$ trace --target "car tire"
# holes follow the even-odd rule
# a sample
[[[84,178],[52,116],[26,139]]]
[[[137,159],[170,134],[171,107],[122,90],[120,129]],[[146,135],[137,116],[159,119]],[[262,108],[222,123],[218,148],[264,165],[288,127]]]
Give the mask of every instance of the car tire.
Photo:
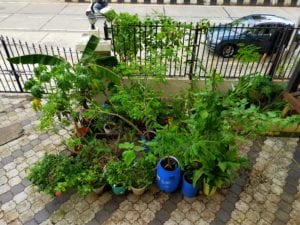
[[[236,46],[232,44],[226,44],[222,46],[220,50],[220,52],[221,56],[225,58],[229,58],[233,56],[236,52]]]

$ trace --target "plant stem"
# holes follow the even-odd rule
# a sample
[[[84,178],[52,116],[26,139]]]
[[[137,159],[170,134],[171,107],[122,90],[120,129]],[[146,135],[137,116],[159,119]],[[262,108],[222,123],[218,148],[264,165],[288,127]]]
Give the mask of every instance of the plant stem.
[[[115,116],[121,119],[131,126],[141,135],[143,135],[143,132],[138,129],[138,127],[133,124],[133,123],[122,116],[118,114],[110,112],[107,112],[100,109],[100,111],[99,109],[100,113],[102,113],[110,115]]]

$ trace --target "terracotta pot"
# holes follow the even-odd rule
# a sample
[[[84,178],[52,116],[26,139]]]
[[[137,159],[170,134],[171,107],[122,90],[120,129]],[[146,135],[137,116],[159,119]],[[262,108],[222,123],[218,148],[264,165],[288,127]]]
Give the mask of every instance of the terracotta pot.
[[[133,193],[133,194],[137,195],[141,195],[145,192],[146,188],[146,187],[141,188],[137,188],[131,187],[131,189]]]

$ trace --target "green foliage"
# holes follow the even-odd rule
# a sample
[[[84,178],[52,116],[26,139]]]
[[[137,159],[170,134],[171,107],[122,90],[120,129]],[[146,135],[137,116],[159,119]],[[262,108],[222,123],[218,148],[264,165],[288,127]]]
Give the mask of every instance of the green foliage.
[[[52,195],[56,192],[65,192],[69,188],[75,186],[76,182],[76,177],[74,176],[82,171],[82,163],[76,162],[75,164],[75,159],[71,157],[67,157],[61,154],[46,154],[42,160],[42,161],[35,163],[33,167],[31,168],[27,177],[33,184],[37,186],[40,190]]]
[[[40,127],[42,129],[56,128],[57,122],[66,125],[73,123],[75,126],[76,133],[78,133],[78,121],[82,118],[82,114],[89,106],[94,101],[95,97],[107,92],[112,86],[120,81],[119,76],[110,69],[118,64],[115,57],[105,56],[105,57],[97,55],[94,51],[99,43],[99,37],[91,36],[83,53],[82,57],[78,63],[73,65],[61,58],[45,55],[30,55],[8,59],[15,63],[32,64],[39,63],[39,65],[34,71],[34,77],[29,79],[25,84],[25,89],[30,91],[37,101],[33,105],[35,109],[42,111]],[[49,90],[48,101],[42,106],[40,99],[42,98],[46,88]],[[44,66],[51,65],[51,67]]]
[[[159,116],[166,113],[166,106],[160,99],[160,93],[156,92],[152,89],[149,89],[147,85],[143,85],[140,81],[140,83],[132,83],[132,85],[128,87],[124,85],[122,86],[117,86],[116,90],[112,93],[110,97],[110,101],[116,113],[120,114],[125,116],[133,121],[139,122],[143,124],[147,128],[157,128],[160,126],[157,121]]]
[[[27,178],[42,191],[52,195],[56,192],[64,192],[69,189],[74,188],[78,190],[80,194],[84,195],[105,184],[105,178],[102,169],[110,157],[111,151],[102,141],[94,139],[93,137],[89,137],[88,139],[82,139],[72,138],[66,141],[68,146],[75,149],[79,146],[81,149],[79,153],[76,157],[72,157],[61,154],[46,154],[41,161],[34,164],[29,170]]]
[[[239,47],[236,55],[234,56],[237,57],[240,61],[240,62],[245,64],[253,62],[258,62],[261,56],[259,50],[260,52],[260,47],[258,47],[252,44],[247,44],[240,43],[242,44],[238,44],[238,48]]]
[[[228,98],[233,101],[243,99],[241,98],[246,98],[249,104],[253,104],[261,108],[272,107],[276,106],[273,103],[276,99],[277,107],[283,104],[278,105],[278,97],[280,97],[282,92],[284,89],[283,85],[271,81],[268,77],[257,74],[253,74],[255,75],[244,76],[240,78],[238,85],[235,86],[233,90],[230,91]]]

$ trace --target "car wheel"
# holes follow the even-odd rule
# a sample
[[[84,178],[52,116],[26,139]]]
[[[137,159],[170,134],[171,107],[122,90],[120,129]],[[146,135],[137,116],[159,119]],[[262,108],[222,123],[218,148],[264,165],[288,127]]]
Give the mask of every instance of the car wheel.
[[[220,52],[222,57],[227,58],[232,57],[235,53],[236,51],[236,47],[233,45],[231,44],[227,44],[222,47]]]

